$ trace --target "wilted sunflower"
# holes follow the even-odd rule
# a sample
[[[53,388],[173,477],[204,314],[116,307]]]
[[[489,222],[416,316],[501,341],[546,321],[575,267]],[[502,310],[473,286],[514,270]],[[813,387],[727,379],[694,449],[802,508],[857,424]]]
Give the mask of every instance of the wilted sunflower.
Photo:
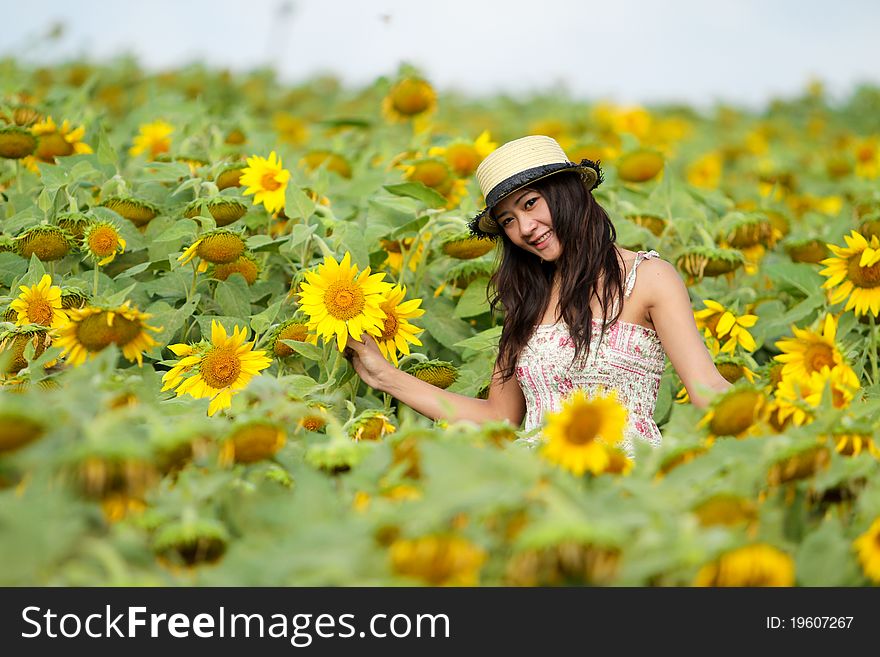
[[[793,262],[814,263],[818,263],[828,257],[829,250],[824,240],[817,238],[796,238],[786,240],[784,248]]]
[[[795,337],[782,339],[774,344],[784,353],[775,356],[774,359],[784,364],[782,376],[806,376],[813,372],[818,372],[824,367],[833,368],[839,366],[844,366],[842,354],[836,340],[836,335],[838,319],[829,313],[825,317],[821,333],[815,331],[811,328],[800,329],[792,324],[791,328]]]
[[[239,463],[251,463],[271,458],[286,444],[286,435],[281,427],[271,422],[263,421],[252,421],[235,428],[225,443],[223,459],[227,461]]]
[[[243,162],[226,166],[220,170],[215,179],[218,190],[222,190],[233,187],[239,187],[241,184],[240,179],[246,165]]]
[[[713,277],[732,273],[745,264],[745,258],[740,252],[727,249],[723,249],[704,246],[693,246],[687,248],[683,254],[676,259],[676,266],[695,280],[700,280],[704,277]]]
[[[254,342],[245,342],[248,331],[246,327],[240,330],[235,325],[232,336],[228,336],[224,327],[215,320],[211,320],[211,343],[197,345],[177,344],[168,346],[170,350],[181,358],[174,367],[163,375],[163,391],[176,388],[177,396],[188,394],[196,399],[211,398],[208,414],[213,415],[219,410],[230,407],[232,395],[245,388],[251,379],[272,363],[263,350],[253,350]]]
[[[35,254],[41,261],[46,262],[60,260],[69,253],[73,245],[72,237],[59,227],[50,225],[41,225],[30,228],[15,239],[18,253],[24,258],[28,259]]]
[[[876,319],[880,313],[880,241],[877,236],[871,236],[870,242],[854,229],[849,236],[844,236],[847,246],[845,248],[830,244],[826,245],[835,255],[820,262],[827,267],[819,272],[829,278],[823,283],[822,288],[834,289],[830,296],[831,304],[847,300],[844,312],[854,308],[856,316],[866,315],[870,312]]]
[[[427,154],[431,157],[443,157],[458,178],[468,178],[473,175],[480,163],[497,147],[496,143],[492,142],[488,131],[484,131],[477,139],[472,142],[465,140],[456,140],[443,147],[432,147]]]
[[[5,372],[0,369],[0,374],[16,374],[21,370],[29,365],[28,358],[26,352],[29,346],[33,348],[32,359],[39,358],[52,341],[48,328],[31,324],[13,329],[0,332],[0,354],[9,359]]]
[[[401,80],[392,87],[382,103],[382,111],[388,121],[397,122],[407,121],[419,116],[431,113],[436,107],[436,94],[432,86],[425,80],[414,77],[408,77]]]
[[[256,281],[259,275],[261,269],[259,264],[251,254],[244,253],[234,262],[214,265],[211,276],[216,279],[225,281],[233,274],[240,274],[245,280],[248,285],[253,285]]]
[[[302,309],[308,317],[307,325],[327,342],[335,337],[340,351],[345,349],[349,335],[357,341],[364,332],[376,337],[381,336],[386,315],[380,306],[392,287],[390,283],[382,282],[385,273],[370,274],[370,268],[366,267],[359,275],[356,265],[350,265],[351,254],[346,252],[340,264],[329,254],[315,272],[305,272],[306,281],[300,284],[300,296]]]
[[[81,141],[85,133],[84,127],[73,129],[68,120],[64,120],[59,128],[50,116],[44,121],[36,123],[31,129],[32,133],[38,137],[38,145],[33,155],[39,160],[48,163],[55,163],[55,157],[61,157],[76,154],[87,154],[93,152],[90,146]]]
[[[811,477],[821,470],[825,469],[830,462],[830,450],[824,445],[810,445],[805,448],[799,447],[774,461],[768,470],[767,479],[768,486],[776,486]]]
[[[283,210],[285,203],[285,194],[290,178],[290,172],[284,168],[281,160],[273,150],[267,159],[258,156],[254,156],[247,159],[247,167],[243,169],[238,184],[245,187],[244,195],[254,195],[253,205],[263,204],[267,211],[271,213]]]
[[[352,171],[351,166],[346,159],[339,154],[324,150],[314,150],[309,152],[301,159],[300,163],[310,172],[315,170],[322,166],[327,170],[347,179],[352,178]]]
[[[407,372],[419,379],[444,390],[453,384],[458,378],[458,369],[451,362],[436,360],[430,360],[416,363],[407,368]]]
[[[62,292],[60,287],[52,285],[51,275],[44,274],[39,283],[30,287],[20,285],[21,295],[10,304],[10,308],[17,313],[16,325],[36,324],[50,328],[57,328],[65,325],[68,320],[67,315],[62,308],[61,296]]]
[[[697,427],[708,426],[711,436],[727,436],[742,437],[750,431],[755,429],[764,416],[767,405],[767,399],[763,391],[743,383],[732,387],[711,402],[709,410],[699,422]]]
[[[146,200],[125,196],[113,196],[107,198],[100,203],[100,206],[105,207],[115,212],[138,227],[143,227],[159,214],[159,210],[158,206]]]
[[[654,179],[663,171],[664,163],[664,158],[659,152],[642,148],[623,155],[617,163],[618,175],[622,181],[638,183],[645,182]]]
[[[464,538],[447,535],[431,535],[413,539],[398,538],[389,546],[389,553],[393,570],[400,575],[417,579],[431,586],[474,586],[478,584],[479,572],[488,555],[485,551]]]
[[[208,263],[217,264],[226,264],[234,262],[246,251],[246,245],[241,236],[234,232],[224,229],[218,229],[206,233],[198,239],[178,257],[178,261],[184,266],[197,256],[201,259],[197,269],[200,273],[208,270]]]
[[[83,237],[83,246],[91,257],[96,261],[98,266],[103,266],[113,261],[118,253],[124,252],[127,242],[121,237],[118,227],[107,221],[92,223],[87,229]]]
[[[40,438],[45,432],[47,427],[43,420],[32,411],[14,406],[10,406],[7,401],[0,413],[0,454],[12,452]]]
[[[187,567],[193,567],[203,564],[215,563],[225,554],[229,540],[228,532],[223,524],[215,520],[197,518],[195,519],[169,523],[158,528],[154,536],[152,547],[161,562],[173,565],[181,564]]]
[[[208,199],[197,199],[189,203],[184,209],[183,216],[187,218],[192,218],[197,216],[201,213],[202,208],[206,208],[214,220],[218,227],[224,227],[243,217],[247,212],[247,205],[243,203],[238,199],[224,196],[215,196]]]
[[[419,307],[422,299],[413,299],[404,302],[407,288],[396,285],[387,292],[384,299],[380,304],[380,308],[386,315],[383,321],[382,333],[375,339],[384,357],[398,366],[398,351],[406,356],[410,354],[408,342],[418,346],[423,346],[416,336],[422,330],[409,323],[409,319],[419,317],[424,314],[424,310]]]
[[[785,553],[772,546],[765,544],[753,544],[725,553],[715,561],[704,566],[697,575],[694,585],[701,587],[789,587],[795,584],[795,567],[793,559]]]
[[[144,323],[151,316],[130,306],[130,302],[126,301],[123,305],[112,307],[85,307],[81,309],[71,309],[67,311],[70,321],[60,329],[55,345],[63,348],[62,357],[66,356],[69,363],[76,366],[85,362],[87,358],[91,358],[111,344],[116,344],[121,348],[125,358],[142,365],[143,353],[158,344],[147,332],[162,330]]]
[[[716,355],[720,352],[733,353],[737,345],[749,352],[753,352],[758,347],[747,329],[755,325],[758,318],[756,315],[746,314],[737,317],[733,312],[714,300],[706,299],[702,302],[706,309],[694,312],[695,321],[698,329],[702,329],[711,352]]]
[[[170,136],[174,129],[172,125],[162,120],[158,120],[151,123],[141,124],[139,127],[139,134],[133,138],[133,145],[129,151],[130,155],[137,156],[143,153],[147,153],[149,159],[155,159],[158,155],[168,152],[171,146],[171,140]]]
[[[856,550],[859,561],[866,576],[875,584],[880,584],[880,516],[873,521],[873,522],[866,532],[860,535],[853,543],[853,548]]]
[[[20,159],[28,156],[32,154],[36,148],[37,144],[37,140],[31,131],[23,127],[12,125],[0,126],[0,157],[8,159]]]
[[[628,215],[625,217],[637,225],[647,229],[654,235],[659,237],[665,229],[667,223],[665,219],[656,215],[644,213],[638,213],[640,214]]]
[[[541,456],[578,476],[589,470],[594,474],[599,474],[607,468],[610,462],[608,448],[616,446],[622,441],[628,414],[627,409],[617,399],[616,391],[590,398],[584,390],[576,389],[562,404],[559,412],[548,413],[544,433],[548,440],[541,450]]]
[[[764,215],[744,215],[728,225],[726,233],[721,237],[736,249],[744,249],[761,244],[772,248],[775,244],[775,233],[769,220]]]
[[[454,234],[444,238],[441,248],[445,254],[457,259],[468,260],[477,258],[491,251],[496,245],[492,239],[478,237],[466,231],[461,233]]]

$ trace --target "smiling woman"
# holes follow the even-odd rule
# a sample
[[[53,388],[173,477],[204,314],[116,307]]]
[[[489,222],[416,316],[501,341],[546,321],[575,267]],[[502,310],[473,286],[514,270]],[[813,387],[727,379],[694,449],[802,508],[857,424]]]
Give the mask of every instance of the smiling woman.
[[[615,246],[616,228],[591,193],[602,181],[600,166],[589,160],[572,163],[554,138],[531,136],[509,142],[491,153],[475,172],[488,205],[469,223],[473,236],[501,241],[501,264],[490,280],[491,308],[503,310],[504,320],[496,363],[487,399],[475,399],[438,389],[394,368],[383,359],[373,339],[365,335],[364,342],[350,341],[353,365],[366,384],[389,393],[430,418],[463,419],[479,422],[504,419],[531,432],[554,418],[575,393],[597,401],[580,403],[576,432],[562,431],[572,445],[556,446],[564,450],[599,440],[599,451],[618,443],[631,459],[637,442],[659,447],[662,437],[653,417],[661,379],[668,356],[694,404],[705,407],[712,392],[726,390],[730,385],[718,371],[697,329],[686,286],[675,269],[655,251],[631,251]],[[618,407],[625,420],[621,435],[608,435],[610,424],[602,421],[608,405]],[[640,266],[642,274],[636,287],[636,273]],[[544,440],[538,434],[529,437],[530,441]]]

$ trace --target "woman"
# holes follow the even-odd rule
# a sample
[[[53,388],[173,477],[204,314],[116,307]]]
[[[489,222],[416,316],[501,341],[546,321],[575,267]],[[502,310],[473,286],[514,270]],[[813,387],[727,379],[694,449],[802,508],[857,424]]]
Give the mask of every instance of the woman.
[[[387,393],[430,418],[481,422],[504,419],[527,430],[540,426],[545,412],[558,410],[564,397],[577,387],[592,392],[613,389],[629,412],[623,447],[632,457],[634,439],[658,446],[661,433],[652,419],[661,376],[668,356],[694,404],[704,408],[712,394],[730,386],[717,370],[696,327],[688,292],[677,270],[653,251],[637,253],[615,246],[616,232],[608,217],[590,193],[602,180],[598,165],[586,159],[579,164],[570,163],[558,143],[549,137],[531,136],[509,142],[491,153],[476,171],[487,207],[470,222],[473,234],[502,240],[501,265],[492,278],[492,308],[502,307],[505,314],[498,355],[487,399],[480,400],[442,390],[399,370],[385,360],[372,338],[350,342],[352,365],[369,386]]]

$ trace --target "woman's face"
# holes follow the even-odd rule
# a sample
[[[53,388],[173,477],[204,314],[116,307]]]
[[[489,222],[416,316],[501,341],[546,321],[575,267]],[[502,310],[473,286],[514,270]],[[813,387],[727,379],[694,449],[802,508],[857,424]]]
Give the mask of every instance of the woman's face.
[[[549,207],[541,193],[532,188],[524,188],[507,195],[494,209],[493,215],[497,223],[516,246],[534,254],[546,261],[554,261],[562,254],[562,247],[553,228],[553,223]]]

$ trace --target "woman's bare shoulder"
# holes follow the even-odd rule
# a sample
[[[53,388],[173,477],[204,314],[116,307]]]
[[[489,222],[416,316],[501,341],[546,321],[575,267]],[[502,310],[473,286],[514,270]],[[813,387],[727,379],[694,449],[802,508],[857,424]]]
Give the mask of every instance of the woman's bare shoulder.
[[[639,284],[649,300],[648,306],[656,305],[657,301],[670,296],[688,295],[685,282],[673,264],[661,258],[652,257],[644,259],[638,268],[638,274]]]

